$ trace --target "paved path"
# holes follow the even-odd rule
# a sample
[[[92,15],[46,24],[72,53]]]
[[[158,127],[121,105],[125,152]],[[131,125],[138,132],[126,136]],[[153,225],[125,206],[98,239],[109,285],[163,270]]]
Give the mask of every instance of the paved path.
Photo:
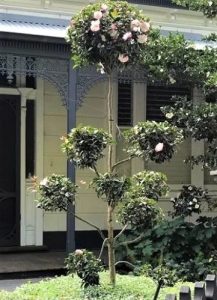
[[[0,275],[5,275],[3,274],[9,273],[13,274],[14,272],[18,272],[23,273],[21,272],[38,271],[43,271],[63,269],[64,267],[64,260],[67,254],[63,252],[34,252],[32,253],[10,253],[0,254]]]
[[[30,281],[34,283],[44,279],[45,278],[34,278],[30,279],[21,279],[5,280],[0,280],[0,290],[10,291],[10,292],[15,290],[18,286],[19,287],[25,283],[29,282]]]

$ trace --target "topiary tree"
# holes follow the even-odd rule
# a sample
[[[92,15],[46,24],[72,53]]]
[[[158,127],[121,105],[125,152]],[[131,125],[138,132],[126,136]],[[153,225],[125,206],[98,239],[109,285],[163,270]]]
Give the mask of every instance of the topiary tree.
[[[83,126],[74,129],[63,140],[62,149],[67,155],[69,160],[78,168],[88,168],[94,171],[96,175],[91,184],[99,198],[107,203],[107,222],[108,236],[106,237],[98,227],[75,215],[76,217],[97,229],[103,240],[99,258],[101,257],[104,247],[108,246],[109,271],[111,284],[115,286],[115,267],[118,263],[115,258],[115,249],[122,243],[118,241],[120,236],[129,227],[142,229],[142,233],[133,240],[123,242],[128,245],[139,241],[144,235],[144,231],[157,222],[161,215],[156,201],[168,192],[165,176],[163,174],[147,171],[136,174],[131,178],[118,175],[117,170],[118,166],[137,157],[162,163],[171,159],[176,150],[176,146],[183,141],[184,135],[188,133],[175,125],[180,125],[169,121],[173,118],[168,118],[168,122],[142,122],[135,126],[124,135],[128,144],[127,151],[129,156],[123,160],[115,162],[114,147],[115,125],[113,115],[112,82],[114,73],[142,66],[147,70],[148,78],[154,81],[160,78],[170,83],[178,81],[184,76],[186,80],[200,86],[205,90],[215,90],[215,84],[213,80],[216,70],[211,59],[213,52],[208,49],[198,52],[180,35],[175,34],[168,37],[161,37],[159,31],[153,30],[150,26],[149,19],[143,16],[141,12],[126,2],[105,0],[85,7],[79,14],[72,19],[67,32],[68,41],[71,45],[72,59],[75,67],[94,65],[100,71],[107,74],[109,86],[107,100],[108,132],[100,129]],[[113,222],[116,208],[118,208],[118,217],[124,228],[114,237]],[[52,191],[41,198],[40,207],[47,209],[47,206],[42,204],[60,196],[53,186],[54,196]],[[107,170],[106,174],[100,174],[97,168],[98,160],[104,157],[107,149]],[[207,67],[210,67],[210,74],[207,74]],[[172,111],[167,111],[166,115],[171,115]],[[47,178],[48,182],[53,178]],[[74,196],[76,191],[74,186]],[[69,201],[68,197],[64,198]],[[65,206],[61,208],[65,210]]]

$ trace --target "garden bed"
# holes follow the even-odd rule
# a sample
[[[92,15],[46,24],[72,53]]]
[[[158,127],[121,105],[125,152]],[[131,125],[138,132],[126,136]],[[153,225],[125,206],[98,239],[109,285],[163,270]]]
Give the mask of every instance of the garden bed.
[[[134,300],[152,300],[156,289],[156,285],[152,279],[143,276],[117,275],[117,285],[113,290],[109,283],[109,277],[107,272],[103,272],[100,274],[101,286],[97,288],[92,288],[86,291],[86,295],[80,286],[81,282],[77,276],[64,276],[53,278],[55,279],[44,280],[38,283],[28,283],[18,288],[13,292],[0,292],[0,299],[3,300],[44,300],[66,300],[71,299],[75,300],[84,299],[119,300],[125,299]],[[163,288],[160,293],[159,300],[164,300],[167,293],[179,293],[180,287],[184,283],[178,283],[172,288]],[[193,287],[193,283],[186,283],[184,284]]]

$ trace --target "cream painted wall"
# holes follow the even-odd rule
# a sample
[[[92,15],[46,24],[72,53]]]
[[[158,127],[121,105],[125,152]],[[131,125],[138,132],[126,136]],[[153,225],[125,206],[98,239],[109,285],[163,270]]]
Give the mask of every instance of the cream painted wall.
[[[60,147],[61,143],[60,137],[66,133],[67,123],[66,109],[62,106],[60,98],[55,88],[46,81],[44,87],[44,176],[54,173],[66,174],[66,157],[61,151]],[[194,178],[192,176],[192,171],[189,166],[185,165],[183,161],[186,155],[191,155],[191,141],[187,139],[179,148],[177,153],[170,162],[159,165],[153,163],[149,163],[148,168],[156,171],[160,171],[166,174],[172,191],[168,197],[160,200],[160,205],[166,212],[171,209],[171,205],[169,198],[176,196],[182,184],[190,184]],[[88,185],[94,174],[89,170],[78,170],[76,172],[76,183],[80,186],[78,194],[76,198],[76,213],[83,218],[104,229],[106,228],[106,206],[104,202],[97,198],[94,192]],[[77,124],[88,125],[101,128],[106,128],[106,96],[107,90],[106,83],[99,83],[90,90],[82,105],[77,112]],[[66,217],[65,213],[44,213],[44,231],[64,231],[66,228]],[[146,92],[145,83],[143,89],[141,85],[136,84],[134,87],[134,108],[140,107],[139,116],[134,116],[135,121],[145,119],[145,111],[144,98],[138,95]],[[132,163],[131,168],[133,172],[137,172],[143,169],[144,163],[143,165],[143,161]],[[80,221],[76,221],[76,230],[92,230],[92,228]],[[98,168],[100,172],[106,172],[106,160],[99,160]],[[210,188],[215,192],[216,188],[210,179],[205,176],[205,184],[212,184],[206,187]],[[118,149],[117,154],[120,158],[122,155]],[[127,172],[130,172],[130,166],[126,166]],[[121,171],[124,172],[124,167]]]
[[[62,104],[58,93],[56,89],[53,85],[46,81],[44,83],[44,173],[44,177],[52,174],[53,173],[66,175],[66,169],[67,163],[65,155],[61,151],[60,147],[61,143],[60,137],[67,133],[67,113],[65,108]],[[44,231],[64,231],[66,228],[66,218],[65,213],[55,212],[50,213],[45,212],[44,215]]]
[[[45,81],[44,88],[44,177],[53,173],[66,174],[66,157],[61,151],[60,147],[61,143],[60,137],[66,133],[67,129],[67,115],[65,107],[63,107],[56,89],[49,83]],[[76,198],[76,211],[81,217],[86,219],[103,228],[106,228],[105,217],[106,206],[101,200],[97,198],[93,190],[87,187],[93,177],[93,173],[88,170],[76,170],[76,182],[80,187],[78,196]],[[106,126],[106,104],[105,100],[106,96],[106,83],[100,83],[91,89],[82,106],[77,113],[77,124],[89,125],[102,128]],[[44,231],[62,231],[66,229],[66,217],[65,213],[56,212],[54,213],[44,213]],[[92,228],[82,222],[78,221],[76,224],[76,230],[91,230]],[[99,172],[105,172],[105,161],[101,160],[98,165]],[[86,185],[82,183],[86,181]]]

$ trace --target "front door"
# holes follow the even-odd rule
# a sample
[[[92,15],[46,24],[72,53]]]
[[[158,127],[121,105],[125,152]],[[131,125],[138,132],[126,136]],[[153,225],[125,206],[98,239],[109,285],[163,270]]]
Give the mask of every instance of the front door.
[[[0,95],[0,247],[7,246],[18,246],[20,242],[20,96],[4,95]]]

